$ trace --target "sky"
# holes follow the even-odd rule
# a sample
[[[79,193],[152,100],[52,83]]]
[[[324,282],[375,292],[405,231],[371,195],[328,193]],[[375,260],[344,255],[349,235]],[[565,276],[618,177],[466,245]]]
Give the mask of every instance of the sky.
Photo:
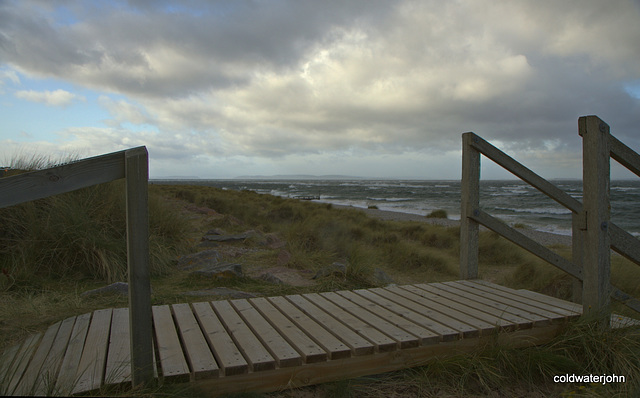
[[[597,115],[609,124],[613,135],[640,152],[640,0],[417,0],[226,0],[185,0],[178,2],[155,0],[0,0],[0,164],[33,153],[63,159],[68,155],[86,157],[145,145],[150,153],[150,177],[195,176],[202,178],[230,178],[241,175],[336,174],[377,178],[461,179],[461,133],[473,131],[545,178],[582,178],[581,141],[577,131],[578,116]],[[482,179],[513,177],[483,157]],[[612,178],[634,177],[612,161]]]

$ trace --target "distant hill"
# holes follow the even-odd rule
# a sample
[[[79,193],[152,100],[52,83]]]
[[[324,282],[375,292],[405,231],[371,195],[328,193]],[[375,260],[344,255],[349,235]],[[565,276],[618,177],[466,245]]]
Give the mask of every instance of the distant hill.
[[[295,175],[274,175],[266,176],[262,175],[242,176],[234,177],[234,179],[251,180],[363,180],[364,178],[359,176],[337,175],[311,175],[297,174]]]
[[[160,177],[155,177],[151,179],[158,180],[193,180],[200,179],[200,177],[196,176],[158,176]]]

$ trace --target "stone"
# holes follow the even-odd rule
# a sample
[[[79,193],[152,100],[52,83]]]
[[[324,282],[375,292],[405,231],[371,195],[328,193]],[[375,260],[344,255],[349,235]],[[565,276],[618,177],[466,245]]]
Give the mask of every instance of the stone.
[[[280,284],[294,286],[312,286],[315,284],[311,279],[313,272],[309,270],[303,270],[293,269],[286,267],[271,267],[271,268],[249,271],[249,276],[253,278],[263,280],[275,284]]]
[[[291,253],[286,250],[281,250],[278,255],[277,261],[277,265],[279,266],[283,266],[287,264],[291,261],[292,257]]]
[[[275,284],[284,284],[284,283],[280,278],[275,275],[271,273],[268,272],[261,275],[260,275],[259,279],[261,279],[267,282]]]
[[[250,298],[254,298],[258,295],[251,293],[231,289],[224,287],[218,287],[196,291],[191,291],[182,293],[183,295],[194,296],[221,296],[235,299]]]
[[[340,277],[345,277],[346,271],[347,266],[344,264],[339,262],[335,262],[327,267],[322,268],[316,273],[312,279],[316,279],[325,277],[329,276]]]
[[[200,214],[202,214],[210,216],[216,216],[220,215],[218,212],[210,208],[206,207],[199,207],[193,204],[188,204],[190,205],[185,206],[185,209]]]
[[[213,265],[218,264],[221,258],[220,254],[217,250],[209,249],[210,250],[205,250],[195,253],[183,256],[178,259],[178,267],[185,270],[188,270],[200,267],[204,267]]]
[[[286,242],[281,239],[275,234],[267,234],[265,237],[264,245],[271,249],[280,249],[285,247],[286,246]]]
[[[80,296],[91,296],[99,294],[110,293],[114,293],[122,295],[128,295],[128,283],[122,282],[115,282],[115,283],[99,288],[83,292]]]
[[[395,284],[395,281],[389,276],[381,269],[377,267],[374,271],[374,277],[376,281],[380,284],[384,285]]]
[[[220,235],[208,234],[203,236],[202,239],[203,241],[224,242],[243,240],[245,240],[251,237],[256,235],[256,231],[249,231],[242,233],[238,234],[226,235]]]
[[[242,268],[240,264],[232,263],[221,263],[213,265],[191,272],[192,275],[197,275],[214,278],[215,279],[228,279],[242,276]]]

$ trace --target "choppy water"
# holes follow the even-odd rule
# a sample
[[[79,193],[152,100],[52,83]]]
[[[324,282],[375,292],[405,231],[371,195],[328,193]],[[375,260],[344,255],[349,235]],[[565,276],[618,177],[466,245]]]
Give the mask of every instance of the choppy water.
[[[380,209],[425,215],[434,210],[442,209],[447,211],[449,218],[460,219],[460,181],[383,180],[201,180],[153,180],[157,183],[203,185],[236,190],[250,190],[262,193],[285,197],[308,196],[320,196],[318,202],[331,203],[365,208],[371,206],[376,206]],[[480,181],[480,204],[482,209],[511,225],[518,223],[526,224],[539,230],[564,234],[570,234],[571,226],[571,212],[524,182],[518,180],[510,181]],[[635,235],[640,235],[640,181],[636,180],[611,181],[611,203],[612,221]],[[578,200],[582,201],[582,182],[578,180],[554,180],[554,184]]]

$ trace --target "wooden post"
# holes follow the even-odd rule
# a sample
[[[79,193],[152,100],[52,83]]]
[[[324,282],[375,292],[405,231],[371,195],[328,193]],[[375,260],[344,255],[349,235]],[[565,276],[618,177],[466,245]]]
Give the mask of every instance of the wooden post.
[[[577,213],[572,213],[572,263],[582,271],[584,276],[584,263],[583,259],[584,255],[584,231],[586,228],[586,215],[584,211]],[[578,278],[573,278],[572,293],[572,298],[573,302],[581,304],[582,302],[583,288],[583,281]]]
[[[152,313],[151,308],[149,261],[148,192],[148,154],[145,147],[139,147],[125,152],[127,235],[129,298],[130,311],[131,365],[132,385],[149,384],[153,379]]]
[[[586,230],[584,234],[583,305],[583,315],[596,317],[600,326],[607,327],[610,323],[610,235],[609,231],[610,213],[609,193],[610,189],[610,163],[609,126],[596,116],[579,117],[579,133],[583,139],[583,202],[586,215]]]
[[[478,236],[479,226],[477,222],[471,218],[475,210],[479,209],[480,152],[472,146],[472,142],[476,138],[475,134],[470,132],[462,134],[463,140],[462,169],[461,192],[461,213],[460,236],[460,269],[461,279],[474,279],[478,278]]]

